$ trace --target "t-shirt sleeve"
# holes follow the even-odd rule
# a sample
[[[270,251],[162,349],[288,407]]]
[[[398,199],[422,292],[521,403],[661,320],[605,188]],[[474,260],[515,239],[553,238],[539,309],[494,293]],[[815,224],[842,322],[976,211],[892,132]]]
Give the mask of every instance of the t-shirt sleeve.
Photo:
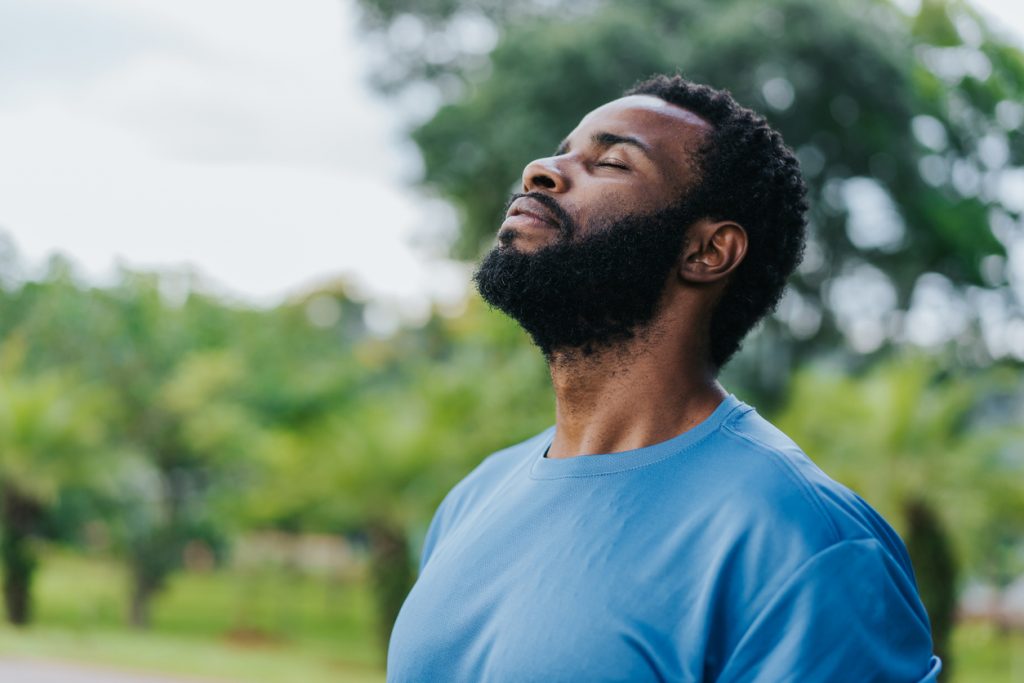
[[[929,623],[911,578],[876,539],[842,541],[814,555],[791,576],[757,614],[722,668],[716,683],[772,683],[826,681],[833,683],[935,683],[942,663],[933,655]]]

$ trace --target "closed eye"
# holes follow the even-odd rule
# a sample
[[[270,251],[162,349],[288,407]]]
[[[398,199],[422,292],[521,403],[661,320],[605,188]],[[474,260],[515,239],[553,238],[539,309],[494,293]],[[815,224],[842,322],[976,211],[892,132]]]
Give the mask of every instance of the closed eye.
[[[595,164],[596,166],[601,167],[610,167],[624,170],[628,170],[630,168],[628,166],[617,160],[611,159],[609,160],[602,160]]]

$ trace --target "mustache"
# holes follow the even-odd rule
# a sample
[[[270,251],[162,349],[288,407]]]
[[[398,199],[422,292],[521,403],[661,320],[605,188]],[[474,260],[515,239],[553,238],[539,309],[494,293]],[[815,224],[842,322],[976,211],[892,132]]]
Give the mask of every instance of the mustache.
[[[531,192],[527,193],[513,193],[507,201],[502,212],[502,217],[506,214],[512,203],[518,199],[526,197],[544,205],[551,213],[558,224],[560,234],[564,237],[571,237],[576,231],[576,226],[571,216],[559,205],[557,201],[548,195],[538,192]]]

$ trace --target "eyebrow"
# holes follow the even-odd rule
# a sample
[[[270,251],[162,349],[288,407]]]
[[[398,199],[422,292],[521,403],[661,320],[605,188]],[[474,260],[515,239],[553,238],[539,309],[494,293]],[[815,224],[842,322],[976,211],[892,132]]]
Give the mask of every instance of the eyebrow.
[[[592,135],[590,139],[591,143],[595,146],[604,149],[617,145],[623,144],[633,146],[639,149],[644,155],[653,160],[651,148],[639,139],[631,136],[624,136],[608,132],[599,132]],[[555,152],[556,156],[564,154],[569,151],[569,144],[568,139],[564,139]]]

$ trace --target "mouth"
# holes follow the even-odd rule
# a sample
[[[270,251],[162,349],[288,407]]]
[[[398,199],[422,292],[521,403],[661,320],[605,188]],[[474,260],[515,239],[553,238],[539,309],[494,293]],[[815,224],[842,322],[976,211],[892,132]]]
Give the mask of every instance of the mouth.
[[[535,225],[539,227],[545,227],[556,230],[560,230],[561,226],[551,211],[541,202],[528,196],[521,196],[512,202],[508,209],[503,227],[524,226]]]

